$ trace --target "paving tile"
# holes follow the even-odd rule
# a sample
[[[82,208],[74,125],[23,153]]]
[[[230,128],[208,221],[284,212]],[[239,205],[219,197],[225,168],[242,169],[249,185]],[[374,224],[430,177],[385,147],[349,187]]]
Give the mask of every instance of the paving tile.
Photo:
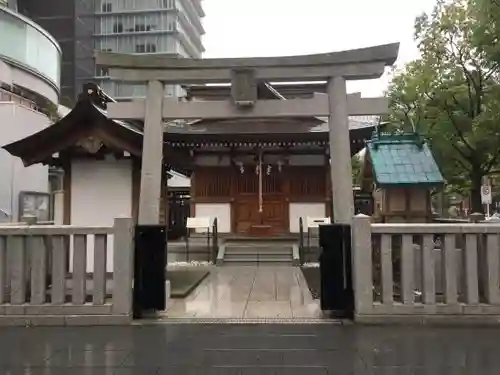
[[[245,312],[244,317],[249,318],[292,318],[292,311],[291,306],[289,301],[249,301],[246,308]]]
[[[304,366],[284,367],[280,368],[278,373],[276,374],[283,375],[300,375],[304,374],[311,375],[326,375],[328,374],[328,370],[326,367],[313,365],[312,364],[309,366]]]
[[[139,373],[137,369],[110,367],[30,367],[16,367],[4,368],[0,367],[0,373],[3,375],[135,375]],[[140,375],[157,375],[160,369],[145,370],[141,369]]]
[[[174,366],[172,367],[164,367],[159,369],[158,375],[217,375],[241,375],[241,368],[237,367],[216,367],[198,366],[178,367]]]
[[[138,367],[142,368],[149,367],[184,366],[188,367],[191,366],[204,365],[208,362],[207,357],[203,350],[197,349],[174,350],[165,348],[157,348],[145,346],[144,348],[135,350],[125,360],[121,362],[121,366],[126,367]]]
[[[281,352],[272,350],[262,350],[259,349],[255,350],[205,350],[206,355],[205,359],[210,366],[242,366],[240,367],[260,365],[261,366],[278,366],[282,365],[282,357]]]
[[[12,342],[4,342],[1,338],[1,332],[0,334],[0,339],[3,343],[0,346],[0,366],[42,366],[49,357],[58,352],[49,345],[46,347],[40,346],[42,345],[35,346],[27,344],[25,348]]]
[[[94,350],[76,350],[69,348],[57,352],[46,360],[44,364],[47,367],[119,367],[121,364],[129,355],[129,351],[120,351],[114,350],[110,351]]]
[[[286,303],[291,303],[296,312],[297,317],[304,318],[318,318],[319,301],[313,299],[305,281],[301,279],[302,275],[300,269],[287,266],[272,266],[266,267],[244,266],[230,266],[226,267],[213,268],[210,275],[197,289],[193,294],[182,300],[176,299],[171,299],[168,304],[168,310],[165,316],[172,318],[240,318],[293,318],[289,312],[287,308],[285,312],[279,307]],[[276,303],[264,311],[261,307],[257,313],[250,308],[251,313],[247,313],[248,309],[242,308],[249,302],[257,302]]]
[[[21,328],[0,330],[0,375],[75,375],[182,374],[336,374],[364,375],[373,374],[457,375],[466,374],[497,375],[500,367],[500,348],[497,344],[500,328],[476,329],[417,327],[391,327],[341,326],[324,324],[310,325],[284,324],[243,324],[239,325],[221,324],[166,324],[161,325],[122,327],[94,327],[63,329]]]

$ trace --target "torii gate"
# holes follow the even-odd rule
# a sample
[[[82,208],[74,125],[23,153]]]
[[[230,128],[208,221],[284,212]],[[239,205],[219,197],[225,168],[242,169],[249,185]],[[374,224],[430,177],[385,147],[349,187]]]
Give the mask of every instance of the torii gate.
[[[346,81],[381,78],[386,66],[394,65],[398,55],[399,43],[395,43],[367,48],[322,54],[299,56],[260,58],[197,59],[187,59],[154,55],[139,55],[96,52],[96,65],[109,67],[110,76],[118,80],[133,82],[148,82],[147,96],[145,100],[126,103],[108,103],[108,114],[110,118],[125,120],[139,119],[144,121],[144,132],[139,210],[139,225],[155,225],[159,223],[161,181],[163,150],[163,119],[257,118],[329,116],[329,136],[331,167],[333,215],[336,223],[350,224],[354,214],[354,209],[348,116],[386,114],[389,107],[386,98],[364,98],[346,93]],[[276,100],[257,100],[257,81],[276,82],[327,81],[327,94],[318,94],[310,99]],[[232,83],[232,99],[223,101],[189,102],[164,97],[164,84],[192,84],[198,83]]]

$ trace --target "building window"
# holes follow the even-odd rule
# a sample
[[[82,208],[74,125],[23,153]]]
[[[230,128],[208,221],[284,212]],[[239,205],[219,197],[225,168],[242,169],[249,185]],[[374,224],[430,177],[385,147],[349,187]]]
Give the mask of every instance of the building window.
[[[115,23],[113,26],[113,33],[122,33],[123,31],[123,24],[121,23]]]
[[[102,11],[103,13],[107,13],[112,12],[112,4],[110,3],[103,3],[102,6]]]
[[[109,75],[109,68],[107,67],[100,67],[102,68],[98,68],[97,76],[100,77],[108,77]]]
[[[174,0],[163,0],[163,8],[170,9],[174,7]]]
[[[142,24],[136,24],[135,27],[135,31],[138,32],[142,31],[146,31],[146,25]]]
[[[140,44],[136,45],[135,52],[138,53],[154,53],[157,51],[156,46],[157,45],[150,43],[146,43],[148,44]]]

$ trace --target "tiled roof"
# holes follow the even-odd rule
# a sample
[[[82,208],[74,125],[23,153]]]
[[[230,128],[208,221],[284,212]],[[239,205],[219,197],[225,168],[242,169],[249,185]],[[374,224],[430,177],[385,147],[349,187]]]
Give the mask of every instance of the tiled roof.
[[[416,134],[393,134],[383,133],[374,135],[367,145],[369,156],[372,162],[375,181],[380,186],[420,185],[424,184],[434,186],[444,184],[444,179],[427,144]]]

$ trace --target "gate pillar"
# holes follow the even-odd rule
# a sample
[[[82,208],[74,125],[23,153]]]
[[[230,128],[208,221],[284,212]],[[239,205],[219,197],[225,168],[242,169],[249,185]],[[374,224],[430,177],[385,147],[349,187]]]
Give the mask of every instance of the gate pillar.
[[[346,85],[346,78],[340,77],[331,77],[328,81],[327,87],[330,113],[329,120],[330,169],[332,191],[333,219],[334,223],[350,224],[354,215],[354,207],[350,145],[348,113]]]

